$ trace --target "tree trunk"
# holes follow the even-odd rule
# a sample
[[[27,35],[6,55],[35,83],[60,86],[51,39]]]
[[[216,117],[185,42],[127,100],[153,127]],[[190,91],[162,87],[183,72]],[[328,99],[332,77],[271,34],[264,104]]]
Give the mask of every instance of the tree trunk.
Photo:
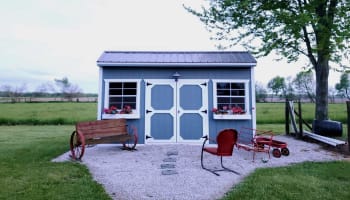
[[[328,118],[328,86],[329,66],[329,60],[326,58],[319,58],[315,69],[316,75],[316,103],[315,116],[317,120],[327,120]]]

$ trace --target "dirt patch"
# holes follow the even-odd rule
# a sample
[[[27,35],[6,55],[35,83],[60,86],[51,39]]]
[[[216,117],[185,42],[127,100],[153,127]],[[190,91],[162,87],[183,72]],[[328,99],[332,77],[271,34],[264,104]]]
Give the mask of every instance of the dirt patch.
[[[311,138],[305,138],[303,139],[305,142],[312,143],[319,145],[322,149],[333,152],[334,152],[345,155],[344,156],[344,158],[346,158],[350,157],[350,153],[349,144],[347,143],[343,145],[335,146],[337,147],[329,145],[313,139]]]

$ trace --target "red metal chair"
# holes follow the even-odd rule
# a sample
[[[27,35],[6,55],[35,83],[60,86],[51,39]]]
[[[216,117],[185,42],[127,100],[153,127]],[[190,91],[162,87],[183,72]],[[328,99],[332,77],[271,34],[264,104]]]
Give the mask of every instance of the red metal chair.
[[[205,147],[205,143],[209,140],[208,136],[204,136],[205,139],[202,146],[201,159],[201,164],[202,168],[213,173],[214,174],[218,176],[221,176],[215,172],[221,171],[227,171],[235,173],[239,175],[239,173],[233,170],[228,168],[223,165],[223,156],[232,156],[233,152],[234,145],[236,144],[238,135],[237,131],[233,129],[225,129],[221,131],[220,131],[216,139],[217,147]],[[220,156],[222,169],[209,169],[203,166],[203,152],[205,152],[209,153],[213,155]]]

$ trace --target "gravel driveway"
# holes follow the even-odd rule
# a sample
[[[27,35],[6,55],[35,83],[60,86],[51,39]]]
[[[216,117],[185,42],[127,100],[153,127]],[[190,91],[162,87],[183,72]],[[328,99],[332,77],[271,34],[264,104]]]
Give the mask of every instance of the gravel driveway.
[[[231,157],[224,157],[224,164],[242,175],[238,175],[228,172],[219,172],[222,176],[217,176],[201,168],[200,159],[201,145],[167,144],[169,145],[137,145],[137,151],[122,151],[119,145],[106,144],[98,145],[86,149],[82,163],[87,166],[96,181],[102,184],[107,192],[113,199],[128,200],[141,200],[145,199],[170,200],[188,200],[192,199],[203,200],[207,200],[219,199],[235,185],[237,184],[257,168],[284,166],[307,161],[327,161],[343,159],[344,155],[322,149],[318,144],[310,143],[285,136],[276,136],[275,139],[287,142],[290,151],[290,155],[279,158],[275,158],[271,155],[270,160],[266,153],[257,153],[254,163],[252,160],[252,152],[248,152],[242,149],[234,149],[234,155]],[[205,165],[212,168],[220,166],[220,158],[208,154],[204,154]],[[52,160],[58,162],[70,161],[68,152]],[[265,163],[261,161],[267,159],[269,160]]]

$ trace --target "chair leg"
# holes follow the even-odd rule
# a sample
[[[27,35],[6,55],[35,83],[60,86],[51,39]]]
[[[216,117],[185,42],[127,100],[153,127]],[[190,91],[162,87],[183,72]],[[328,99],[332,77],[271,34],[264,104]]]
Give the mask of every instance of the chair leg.
[[[218,176],[221,176],[219,174],[214,171],[216,170],[211,170],[207,168],[204,167],[203,162],[203,150],[202,148],[201,157],[201,167],[206,170]]]
[[[201,166],[204,170],[203,159],[203,152],[204,152],[202,148],[201,155]]]
[[[221,155],[221,166],[224,170],[232,172],[238,175],[239,175],[241,174],[237,172],[224,166],[223,163],[223,158]]]

